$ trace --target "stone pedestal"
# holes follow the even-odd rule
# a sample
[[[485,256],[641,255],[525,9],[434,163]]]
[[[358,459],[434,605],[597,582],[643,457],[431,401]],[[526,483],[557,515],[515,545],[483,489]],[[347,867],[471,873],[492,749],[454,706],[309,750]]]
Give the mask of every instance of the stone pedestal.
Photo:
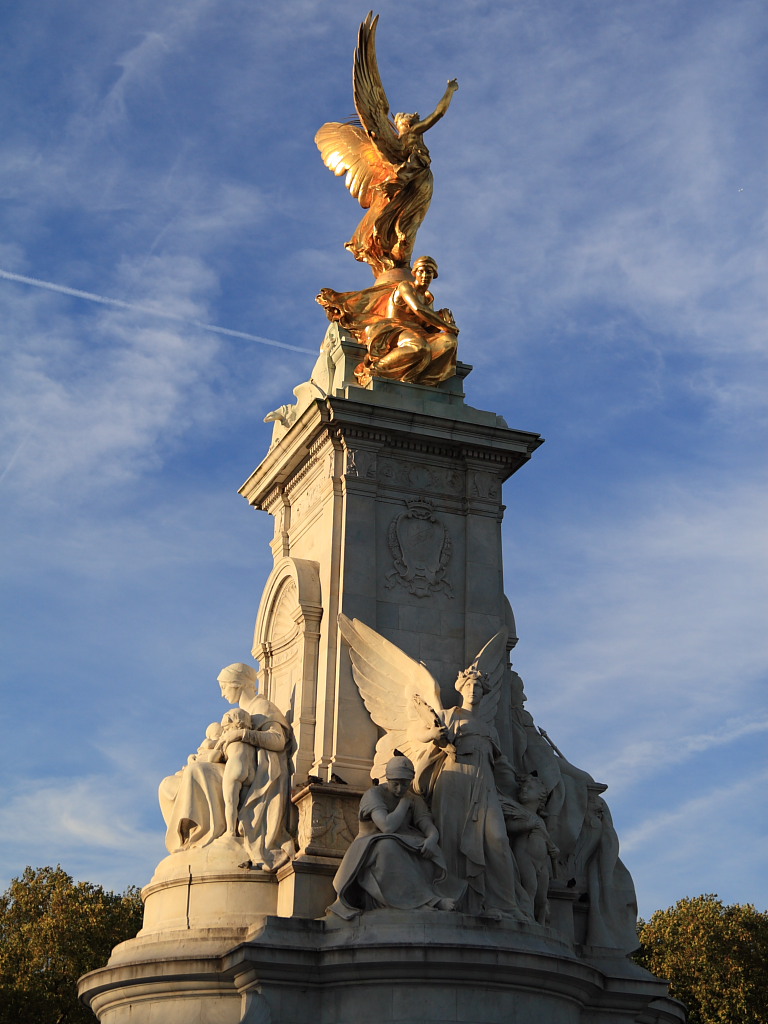
[[[667,996],[667,985],[621,956],[588,961],[575,956],[571,947],[549,928],[483,923],[477,919],[433,911],[410,912],[372,911],[350,924],[332,917],[314,922],[270,917],[256,923],[242,943],[221,956],[196,956],[180,947],[177,958],[115,965],[85,976],[81,984],[103,1024],[324,1024],[536,1024],[683,1024],[682,1006]]]
[[[274,515],[273,566],[257,616],[253,653],[261,665],[262,691],[284,711],[290,711],[298,747],[295,759],[297,785],[310,774],[329,782],[334,774],[354,786],[368,786],[371,754],[377,734],[354,683],[345,646],[338,631],[339,612],[360,619],[427,666],[440,683],[446,703],[454,703],[456,668],[467,666],[490,637],[506,624],[514,643],[514,618],[504,594],[501,544],[502,482],[524,465],[542,441],[538,434],[511,429],[500,416],[465,405],[461,383],[470,368],[460,363],[460,375],[435,388],[378,379],[367,389],[355,384],[352,371],[361,349],[333,324],[314,375],[314,397],[304,395],[289,431],[279,429],[269,454],[240,490],[250,503]]]
[[[358,833],[358,807],[363,791],[346,785],[309,783],[293,793],[292,800],[298,810],[297,854],[293,861],[279,870],[276,876],[279,882],[277,913],[282,917],[321,918],[336,898],[332,883],[345,852]]]
[[[435,388],[377,380],[368,389],[357,386],[352,372],[362,350],[333,324],[310,381],[295,388],[296,404],[279,409],[271,450],[240,490],[250,503],[274,516],[273,566],[257,613],[253,652],[260,663],[260,687],[291,725],[294,737],[292,791],[298,825],[295,858],[274,873],[253,870],[235,838],[165,858],[145,891],[145,924],[138,936],[116,948],[108,965],[81,978],[79,991],[103,1024],[484,1024],[675,1024],[685,1019],[680,1005],[667,997],[667,986],[614,950],[584,945],[607,933],[594,926],[601,906],[588,902],[591,876],[576,867],[571,883],[553,882],[549,890],[550,926],[489,920],[441,911],[369,910],[350,922],[324,914],[334,898],[332,880],[356,832],[358,799],[368,786],[377,731],[354,682],[348,648],[339,631],[339,613],[359,619],[428,667],[440,686],[444,707],[456,704],[455,673],[471,663],[490,637],[506,626],[509,649],[516,641],[513,614],[504,593],[501,543],[502,483],[524,465],[542,441],[538,434],[512,429],[499,416],[465,405],[462,383],[470,368],[460,363],[458,376]],[[551,777],[548,789],[562,801],[568,796],[578,811],[570,846],[588,817],[590,841],[578,849],[597,872],[594,891],[612,898],[615,878],[623,887],[616,905],[630,928],[616,944],[632,943],[633,888],[627,872],[617,860],[610,817],[599,795],[604,787],[554,753],[523,709],[522,681],[509,672],[510,693],[496,715],[501,749],[525,748],[515,764]]]

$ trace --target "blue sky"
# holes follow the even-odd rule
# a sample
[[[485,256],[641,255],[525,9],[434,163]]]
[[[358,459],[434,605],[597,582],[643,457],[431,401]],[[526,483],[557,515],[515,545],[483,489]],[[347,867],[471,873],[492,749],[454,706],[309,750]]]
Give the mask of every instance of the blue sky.
[[[431,111],[451,76],[461,84],[448,116],[429,135],[437,188],[416,249],[438,258],[437,304],[450,306],[461,328],[460,358],[476,367],[466,384],[470,404],[502,413],[512,427],[541,432],[548,442],[505,488],[505,576],[521,639],[514,656],[536,718],[570,759],[603,780],[644,914],[701,891],[766,908],[766,663],[765,353],[767,332],[768,20],[763,0],[625,0],[391,3],[380,4],[379,61],[393,110]],[[355,203],[322,163],[312,140],[321,123],[351,115],[351,58],[363,8],[352,3],[138,0],[134,3],[33,0],[4,10],[0,262],[3,412],[0,442],[5,736],[2,749],[0,884],[32,864],[60,863],[75,876],[117,888],[146,882],[165,850],[155,787],[199,744],[205,725],[223,712],[214,677],[224,663],[249,659],[253,622],[271,562],[269,516],[252,511],[235,491],[267,451],[270,429],[261,420],[308,377],[327,324],[314,294],[365,286],[372,278],[342,247],[360,216]],[[49,289],[47,283],[120,301],[119,307]],[[201,323],[245,333],[253,339],[221,335]]]

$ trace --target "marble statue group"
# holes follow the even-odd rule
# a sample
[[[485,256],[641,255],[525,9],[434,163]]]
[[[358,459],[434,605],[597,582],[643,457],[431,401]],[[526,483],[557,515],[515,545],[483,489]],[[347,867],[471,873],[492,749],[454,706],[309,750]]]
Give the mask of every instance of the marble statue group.
[[[397,750],[413,764],[413,789],[432,815],[445,865],[445,875],[434,882],[437,891],[459,911],[487,918],[549,923],[548,887],[554,878],[573,886],[588,879],[590,898],[589,936],[592,945],[634,948],[636,911],[633,882],[618,856],[618,840],[601,793],[606,788],[567,761],[537,728],[525,708],[521,679],[508,667],[504,629],[491,638],[468,668],[459,672],[455,685],[461,703],[444,707],[439,685],[427,668],[363,623],[341,615],[341,631],[350,648],[354,677],[369,714],[383,732],[376,749],[371,776],[389,778],[390,759]],[[511,749],[505,751],[495,724],[504,693],[513,727]],[[348,864],[339,873],[347,888]],[[368,895],[358,909],[372,906]]]
[[[241,838],[247,859],[254,867],[275,870],[290,859],[294,845],[288,831],[288,815],[290,782],[289,759],[292,732],[288,721],[273,703],[256,691],[257,672],[253,667],[242,663],[235,663],[222,670],[218,678],[223,698],[240,706],[226,713],[221,722],[209,724],[204,741],[182,770],[162,781],[159,792],[161,809],[167,825],[166,844],[171,853],[206,845],[224,837]]]
[[[439,685],[427,668],[364,623],[341,615],[338,623],[349,650],[354,678],[367,710],[381,733],[373,758],[372,785],[360,801],[358,834],[347,850],[334,881],[337,898],[329,910],[345,921],[371,909],[455,911],[490,920],[549,924],[548,891],[554,880],[589,892],[588,935],[591,946],[633,948],[636,908],[632,880],[618,857],[618,842],[600,784],[566,760],[525,710],[522,682],[507,664],[506,630],[495,634],[456,680],[457,704],[445,707]],[[183,769],[160,783],[160,802],[167,826],[167,847],[172,853],[232,840],[241,844],[247,865],[273,873],[292,858],[296,849],[290,831],[292,728],[277,706],[256,691],[257,672],[250,665],[233,664],[218,675],[223,697],[239,705],[207,728],[206,737]],[[511,729],[512,745],[505,751],[496,724],[503,696]]]

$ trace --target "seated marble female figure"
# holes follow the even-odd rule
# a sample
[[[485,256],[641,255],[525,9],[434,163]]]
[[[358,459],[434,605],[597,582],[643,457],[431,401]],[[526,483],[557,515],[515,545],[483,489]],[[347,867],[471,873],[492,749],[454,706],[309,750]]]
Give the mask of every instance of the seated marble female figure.
[[[404,756],[395,756],[386,765],[386,782],[368,790],[361,800],[359,814],[360,827],[358,836],[347,851],[333,882],[338,898],[329,910],[348,921],[364,910],[381,908],[454,910],[454,901],[441,897],[436,886],[446,873],[445,862],[438,844],[439,836],[425,802],[410,789],[415,772],[412,762]]]
[[[287,830],[291,775],[289,761],[292,731],[285,717],[274,704],[256,690],[257,672],[253,667],[242,663],[236,663],[223,669],[218,678],[223,698],[237,704],[250,718],[250,729],[236,728],[237,739],[257,749],[254,778],[246,784],[241,771],[230,764],[230,798],[234,799],[234,776],[238,776],[237,834],[242,836],[244,850],[254,866],[273,872],[291,858],[294,850],[293,841]],[[227,752],[216,744],[204,759],[200,754],[177,775],[168,777],[161,782],[159,794],[161,809],[167,825],[166,844],[170,854],[206,846],[229,831],[232,837],[232,820],[227,821],[224,780]]]

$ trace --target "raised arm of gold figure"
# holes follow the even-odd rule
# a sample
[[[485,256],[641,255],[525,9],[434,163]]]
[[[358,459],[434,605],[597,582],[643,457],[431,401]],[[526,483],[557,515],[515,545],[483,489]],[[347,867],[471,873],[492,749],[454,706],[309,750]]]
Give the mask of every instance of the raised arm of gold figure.
[[[368,263],[377,277],[391,269],[410,267],[416,235],[431,202],[433,186],[430,158],[423,136],[446,112],[459,83],[455,79],[450,81],[434,112],[422,119],[418,113],[398,113],[392,119],[389,104],[381,79],[376,56],[375,39],[378,17],[370,12],[360,27],[353,69],[353,96],[359,120],[326,123],[314,137],[325,163],[337,176],[346,175],[345,186],[367,212],[346,248],[360,261]]]

